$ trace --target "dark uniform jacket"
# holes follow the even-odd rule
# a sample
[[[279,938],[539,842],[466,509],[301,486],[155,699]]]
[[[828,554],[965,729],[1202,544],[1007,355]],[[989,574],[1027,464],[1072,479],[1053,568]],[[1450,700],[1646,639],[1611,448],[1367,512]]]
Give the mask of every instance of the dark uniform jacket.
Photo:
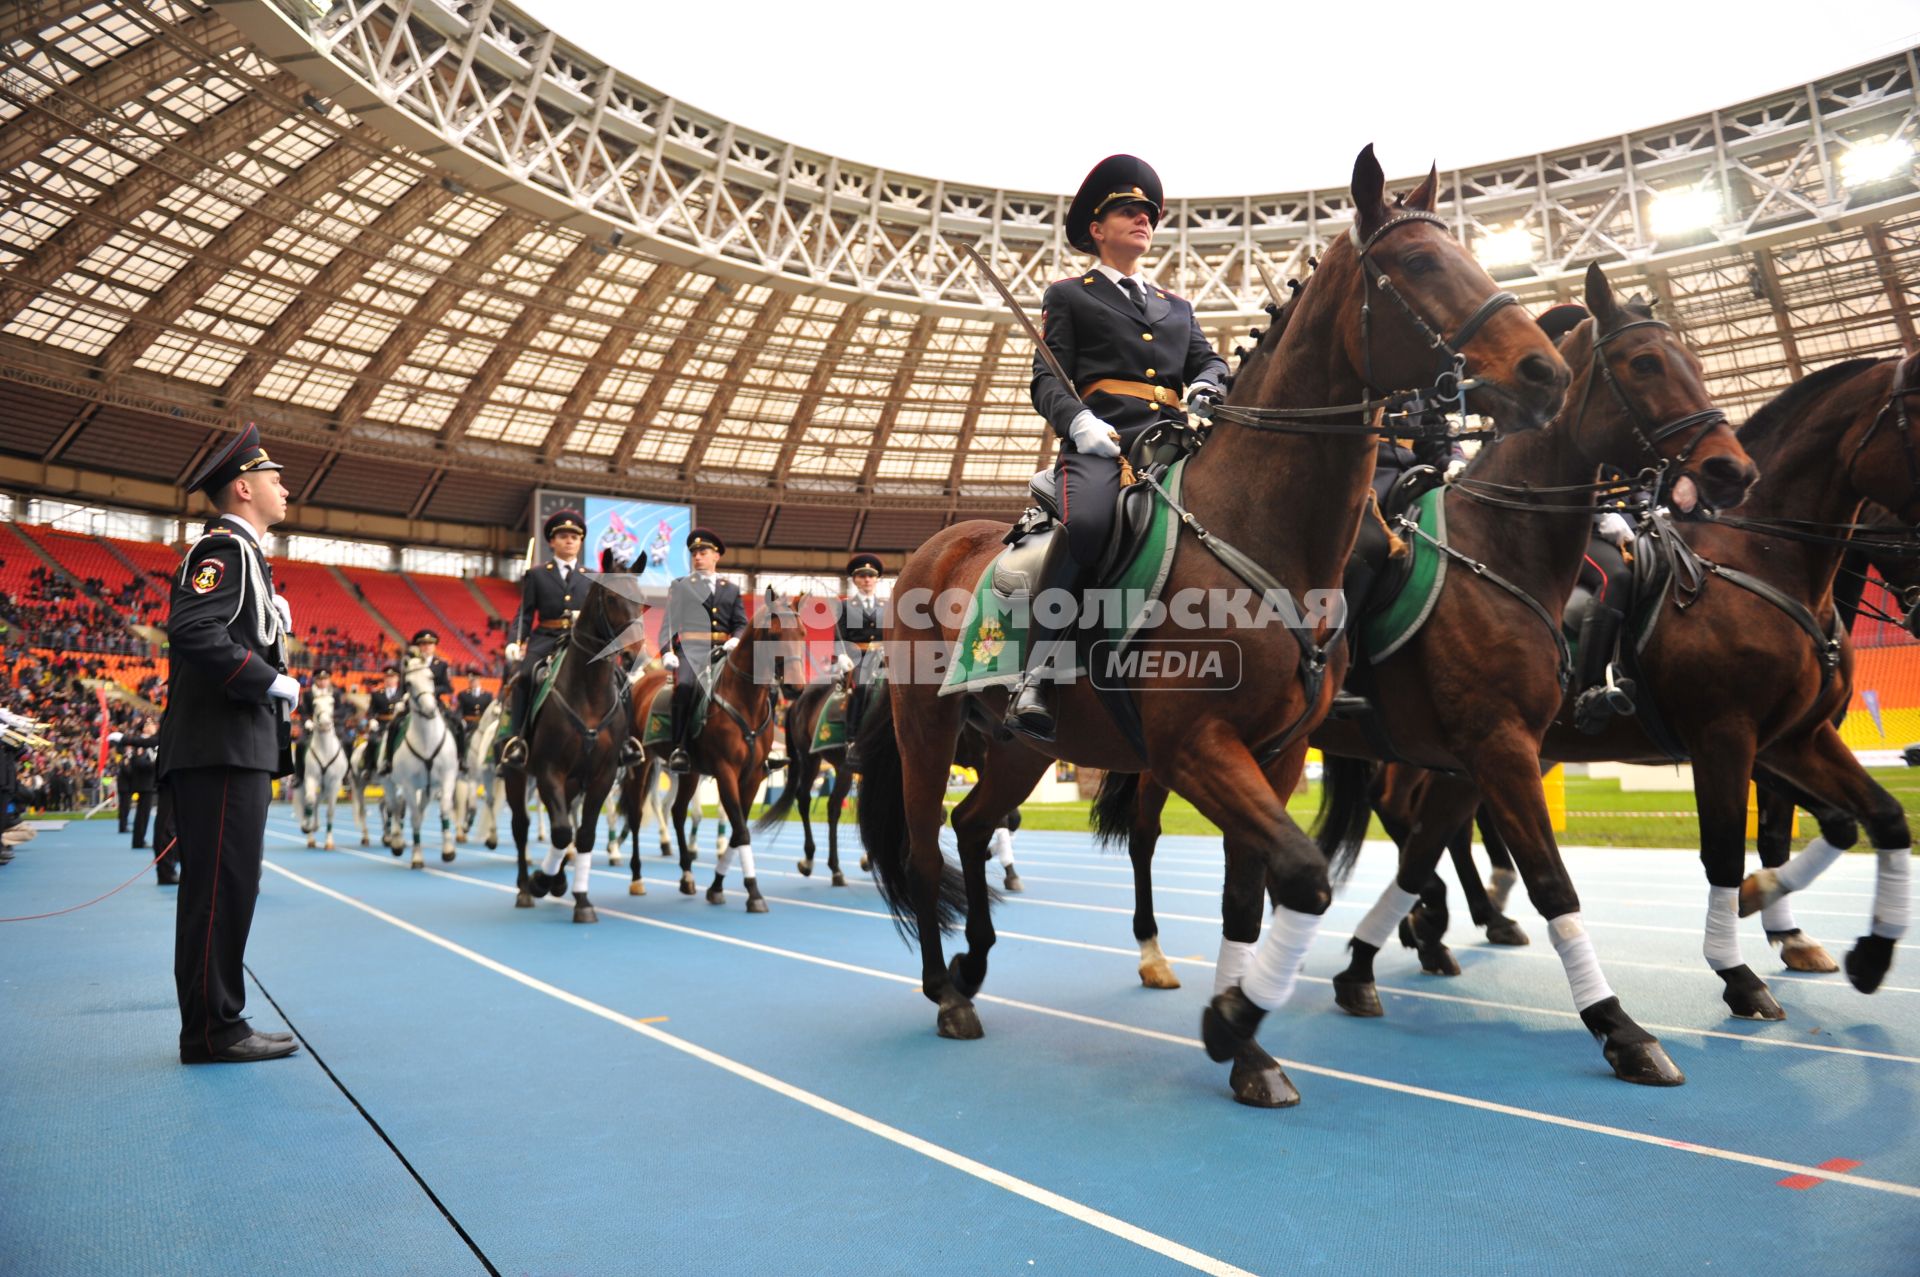
[[[406,690],[404,684],[389,694],[384,686],[372,692],[369,699],[369,714],[377,722],[383,724],[390,723],[406,700]]]
[[[430,666],[433,678],[434,694],[443,706],[450,708],[453,694],[449,664],[442,658],[436,656]]]
[[[173,580],[167,629],[170,652],[170,694],[159,732],[158,768],[161,779],[175,769],[224,766],[278,773],[281,763],[279,717],[267,692],[279,670],[278,643],[260,640],[258,609],[267,615],[270,633],[278,634],[270,599],[256,599],[242,554],[257,552],[248,533],[225,521],[214,520],[190,550]]]
[[[556,561],[548,561],[527,570],[522,579],[522,597],[520,609],[509,627],[507,637],[511,642],[527,642],[530,638],[537,640],[543,652],[551,648],[566,627],[550,624],[568,619],[583,607],[590,587],[590,580],[577,562],[563,580]]]
[[[872,646],[883,639],[883,604],[876,595],[870,606],[855,592],[842,600],[836,627],[836,654],[846,656],[858,663],[864,650],[870,651]]]
[[[745,633],[749,624],[739,586],[716,575],[711,591],[705,588],[695,573],[674,579],[670,586],[667,605],[659,636],[660,649],[679,651],[681,641],[716,644]]]
[[[458,710],[462,719],[470,725],[476,724],[494,700],[491,693],[483,688],[476,690],[462,690],[457,697]]]
[[[156,773],[155,748],[160,740],[157,733],[135,737],[126,735],[117,745],[123,753],[119,774],[123,783],[136,791],[145,792],[155,783]]]
[[[1185,421],[1179,398],[1188,387],[1203,382],[1222,390],[1228,381],[1228,367],[1203,335],[1189,303],[1164,289],[1147,286],[1145,313],[1106,275],[1090,267],[1087,272],[1052,284],[1043,296],[1043,339],[1076,383],[1071,391],[1061,385],[1036,352],[1031,400],[1059,437],[1067,439],[1072,421],[1084,407],[1117,429],[1126,445],[1147,427],[1160,420]],[[1165,402],[1098,391],[1081,400],[1091,382],[1109,379],[1164,387]]]

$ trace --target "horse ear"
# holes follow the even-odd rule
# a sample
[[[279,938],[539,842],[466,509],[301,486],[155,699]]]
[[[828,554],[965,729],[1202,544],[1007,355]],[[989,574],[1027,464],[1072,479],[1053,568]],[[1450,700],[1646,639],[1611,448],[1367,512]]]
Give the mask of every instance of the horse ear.
[[[1438,188],[1437,163],[1431,167],[1426,179],[1411,193],[1405,198],[1404,203],[1409,208],[1420,211],[1432,212]]]
[[[1384,174],[1375,156],[1373,146],[1370,142],[1357,156],[1353,170],[1350,191],[1354,204],[1356,223],[1363,238],[1372,233],[1389,216],[1384,201]]]
[[[1585,280],[1586,306],[1595,319],[1598,331],[1604,332],[1612,327],[1617,311],[1617,302],[1611,285],[1598,260],[1589,264]]]
[[[610,573],[617,570],[617,562],[614,550],[610,547],[606,547],[601,550],[600,557],[600,572],[605,573]]]
[[[766,602],[769,607],[773,607],[777,605],[778,596],[774,587],[770,584],[766,589],[765,596]]]

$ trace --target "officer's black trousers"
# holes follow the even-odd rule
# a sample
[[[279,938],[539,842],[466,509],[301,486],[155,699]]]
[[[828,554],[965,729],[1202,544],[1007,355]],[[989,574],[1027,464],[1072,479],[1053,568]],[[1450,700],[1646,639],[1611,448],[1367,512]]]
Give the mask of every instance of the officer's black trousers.
[[[1092,457],[1063,446],[1058,462],[1061,515],[1066,529],[1072,560],[1083,569],[1093,569],[1099,562],[1111,536],[1120,488],[1119,461],[1115,458]]]
[[[135,793],[132,833],[132,845],[136,848],[144,848],[147,843],[148,826],[152,813],[154,797],[153,785],[149,782],[138,787]]]
[[[154,834],[154,847],[162,853],[155,865],[156,876],[163,879],[170,875],[177,875],[180,865],[179,848],[172,813],[172,798],[170,789],[164,786],[158,791],[155,811]]]
[[[116,785],[117,812],[119,833],[128,833],[129,806],[132,798],[133,788],[126,774],[124,770],[116,776]]]
[[[176,914],[175,981],[182,1018],[181,1048],[217,1052],[248,1036],[250,1029],[242,1017],[245,1001],[243,961],[261,878],[264,829],[271,796],[271,780],[266,771],[219,767],[172,770],[168,776],[182,874]]]

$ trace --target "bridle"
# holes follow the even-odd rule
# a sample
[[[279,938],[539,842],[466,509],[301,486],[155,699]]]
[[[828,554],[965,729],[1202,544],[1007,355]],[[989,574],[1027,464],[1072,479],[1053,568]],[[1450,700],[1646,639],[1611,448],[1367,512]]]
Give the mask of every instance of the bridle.
[[[1909,397],[1920,393],[1920,386],[1893,389],[1872,424],[1849,455],[1846,470],[1850,480],[1854,466],[1862,452],[1883,424],[1891,418],[1897,421],[1897,430],[1909,474],[1910,492],[1920,493],[1920,456],[1917,456],[1907,401]]]
[[[1627,394],[1613,373],[1606,357],[1606,347],[1621,336],[1639,329],[1658,328],[1672,336],[1672,326],[1661,320],[1649,318],[1630,321],[1594,338],[1591,369],[1579,408],[1568,429],[1577,432],[1584,421],[1596,380],[1604,380],[1627,417],[1638,439],[1654,459],[1656,469],[1663,473],[1670,468],[1682,468],[1711,431],[1728,420],[1724,411],[1711,407],[1687,414],[1668,422],[1658,424],[1651,422]],[[1658,445],[1690,429],[1695,431],[1675,458],[1662,457]]]
[[[1455,403],[1464,416],[1466,396],[1481,383],[1465,376],[1466,358],[1462,351],[1496,312],[1519,301],[1511,292],[1497,291],[1487,297],[1449,338],[1434,327],[1371,256],[1372,249],[1391,232],[1408,225],[1428,222],[1452,233],[1445,220],[1433,213],[1415,210],[1395,215],[1362,239],[1357,222],[1347,232],[1356,250],[1365,282],[1361,301],[1362,377],[1369,396],[1357,402],[1318,408],[1262,408],[1225,404],[1214,406],[1212,419],[1258,429],[1287,433],[1378,435],[1383,431],[1375,415],[1382,412],[1414,423],[1440,404]],[[1377,291],[1392,301],[1441,360],[1433,382],[1422,388],[1379,393],[1372,360],[1373,293]],[[1420,434],[1431,433],[1431,426],[1419,425],[1412,428]],[[1358,416],[1359,422],[1331,419]],[[1395,428],[1396,437],[1410,432]]]

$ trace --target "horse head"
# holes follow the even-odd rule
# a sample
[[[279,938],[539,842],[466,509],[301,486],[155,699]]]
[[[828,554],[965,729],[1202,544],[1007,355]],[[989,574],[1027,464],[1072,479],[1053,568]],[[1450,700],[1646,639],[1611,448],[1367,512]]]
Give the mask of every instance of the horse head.
[[[316,732],[330,730],[334,724],[334,694],[328,689],[310,688],[309,695],[311,707],[308,716],[310,728]]]
[[[439,718],[440,708],[435,692],[433,673],[430,665],[410,647],[403,668],[403,681],[406,688],[411,711],[427,718]]]
[[[1858,441],[1843,443],[1850,477],[1863,496],[1892,514],[1910,528],[1920,524],[1920,433],[1920,352],[1910,352],[1894,363],[1884,392],[1858,414],[1852,434],[1859,433]]]
[[[1628,471],[1644,462],[1662,472],[1662,497],[1682,512],[1728,509],[1741,504],[1759,471],[1705,388],[1702,364],[1668,324],[1654,317],[1652,306],[1642,299],[1620,300],[1597,261],[1586,271],[1586,304],[1590,317],[1566,336],[1564,350],[1571,364],[1584,366],[1584,387],[1568,423],[1581,454],[1597,461],[1611,459]]]
[[[755,682],[776,683],[782,694],[789,698],[796,697],[805,681],[806,661],[806,635],[795,599],[782,599],[770,585],[765,592],[765,603],[749,632],[747,642],[752,648],[751,660]]]
[[[1398,390],[1445,393],[1457,389],[1456,374],[1468,379],[1467,407],[1510,430],[1542,428],[1561,409],[1571,373],[1552,344],[1510,294],[1502,291],[1434,211],[1438,182],[1436,169],[1412,192],[1388,201],[1383,172],[1369,144],[1356,159],[1350,187],[1354,215],[1349,233],[1330,243],[1288,323],[1289,330],[1329,326],[1353,376],[1372,395]]]

